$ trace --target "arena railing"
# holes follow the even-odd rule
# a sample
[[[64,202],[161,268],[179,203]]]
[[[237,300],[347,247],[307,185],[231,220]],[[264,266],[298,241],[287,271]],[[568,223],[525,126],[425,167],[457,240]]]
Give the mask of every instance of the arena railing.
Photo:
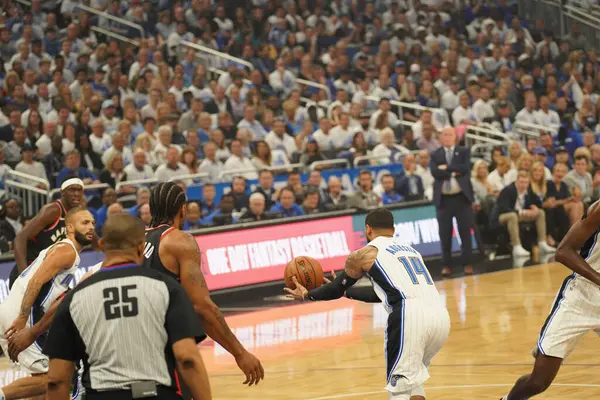
[[[91,29],[93,31],[106,36],[111,37],[118,40],[135,46],[138,47],[140,46],[140,42],[126,37],[117,33],[109,31],[105,29],[94,26],[92,26]]]
[[[50,183],[45,179],[15,171],[8,171],[8,177],[5,181],[5,190],[8,196],[20,199],[22,203],[22,209],[27,216],[31,216],[36,214],[42,206],[48,202],[48,198]],[[36,185],[41,184],[45,185],[46,189],[41,189]],[[27,182],[33,182],[38,183],[33,185]]]
[[[186,174],[174,177],[168,179],[169,182],[183,182],[187,185],[192,184],[187,182],[197,183],[201,182],[203,179],[211,177],[209,173],[196,173],[194,174]]]
[[[520,121],[516,121],[514,125],[514,132],[522,143],[525,145],[529,136],[539,140],[540,132],[550,132],[553,136],[557,135],[558,131],[557,129],[549,126],[533,124],[525,122]]]
[[[390,158],[386,156],[376,156],[370,155],[372,156],[359,156],[354,158],[353,165],[355,168],[360,166],[360,163],[364,161],[369,161],[369,162],[373,161],[377,161],[384,160],[386,164],[390,163]]]
[[[81,4],[77,4],[76,7],[84,11],[107,19],[121,24],[137,30],[140,32],[141,38],[145,38],[145,32],[142,26],[125,19],[118,17],[112,15],[104,11],[100,11],[88,6]]]
[[[345,168],[350,168],[350,162],[349,160],[340,158],[341,159],[333,159],[320,161],[316,161],[309,165],[309,170],[314,171],[312,170],[319,169],[329,169],[330,167],[344,165]]]
[[[228,181],[223,177],[233,177],[242,175],[248,173],[257,173],[257,170],[253,168],[254,169],[239,168],[241,169],[233,169],[225,171],[221,171],[219,175],[219,181],[222,182]]]
[[[192,42],[186,41],[181,41],[180,47],[192,48],[198,52],[203,52],[211,55],[212,56],[217,57],[240,64],[246,66],[251,72],[255,69],[253,65],[249,62],[243,59],[232,56],[226,53],[220,52],[216,50]],[[214,65],[209,65],[209,67],[214,67]]]
[[[286,164],[277,166],[273,166],[268,168],[266,168],[275,174],[276,174],[280,172],[290,172],[294,170],[296,170],[301,171],[305,169],[305,165],[301,163],[293,163],[291,164]]]
[[[331,91],[327,85],[322,84],[302,79],[297,78],[295,83],[299,84],[316,88],[323,90],[326,92],[329,100],[332,100],[332,96]]]

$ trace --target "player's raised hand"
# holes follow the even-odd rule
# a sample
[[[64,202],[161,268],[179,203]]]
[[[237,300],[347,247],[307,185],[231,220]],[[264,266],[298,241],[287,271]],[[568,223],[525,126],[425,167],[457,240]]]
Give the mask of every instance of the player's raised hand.
[[[246,351],[236,358],[236,362],[238,366],[246,376],[246,380],[242,384],[248,384],[248,386],[256,385],[260,380],[264,379],[264,370],[259,360],[254,355],[247,351]]]
[[[292,279],[296,287],[295,289],[284,288],[284,290],[288,293],[287,298],[296,299],[305,299],[306,295],[308,294],[308,290],[298,282],[297,278],[293,275]]]
[[[7,337],[8,345],[8,355],[11,360],[17,362],[18,360],[18,355],[24,350],[34,343],[36,337],[31,328],[26,328],[12,334],[11,336]]]

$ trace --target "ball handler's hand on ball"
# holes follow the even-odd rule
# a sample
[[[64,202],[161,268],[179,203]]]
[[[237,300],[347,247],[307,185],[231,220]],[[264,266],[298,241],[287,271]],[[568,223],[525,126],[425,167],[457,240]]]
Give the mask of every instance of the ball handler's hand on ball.
[[[253,355],[250,352],[246,351],[236,358],[236,362],[238,366],[243,372],[246,376],[246,380],[242,384],[248,384],[248,386],[256,385],[260,380],[264,379],[264,370],[259,360]]]
[[[295,289],[285,288],[283,289],[289,294],[285,297],[292,299],[301,299],[301,300],[305,299],[306,295],[308,294],[308,290],[298,282],[296,276],[293,276],[292,279],[295,285]]]

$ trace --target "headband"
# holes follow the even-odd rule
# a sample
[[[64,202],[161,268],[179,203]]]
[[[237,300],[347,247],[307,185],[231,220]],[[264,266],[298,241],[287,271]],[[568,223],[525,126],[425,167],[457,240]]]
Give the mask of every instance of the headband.
[[[74,185],[78,185],[82,187],[83,189],[84,185],[84,184],[82,180],[78,178],[72,178],[63,182],[60,189],[61,189],[61,191],[65,190],[69,187]]]

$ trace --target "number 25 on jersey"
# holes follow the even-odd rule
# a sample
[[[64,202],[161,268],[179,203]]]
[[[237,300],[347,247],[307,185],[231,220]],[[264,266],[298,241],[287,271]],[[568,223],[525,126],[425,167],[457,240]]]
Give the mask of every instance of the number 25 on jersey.
[[[407,257],[403,256],[398,258],[399,262],[404,266],[413,284],[419,284],[418,274],[424,276],[425,280],[427,284],[432,285],[433,281],[430,276],[421,258],[417,257]]]

